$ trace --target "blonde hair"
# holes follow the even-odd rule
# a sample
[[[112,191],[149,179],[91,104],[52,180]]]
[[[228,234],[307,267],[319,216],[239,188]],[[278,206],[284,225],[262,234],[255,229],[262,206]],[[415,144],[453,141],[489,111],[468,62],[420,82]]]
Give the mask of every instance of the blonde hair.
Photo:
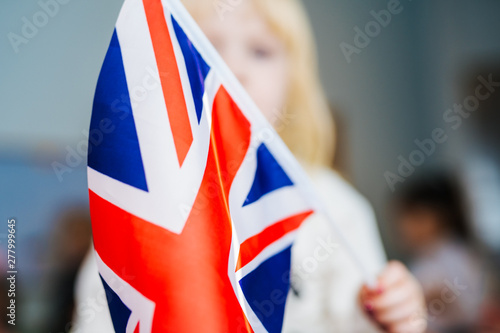
[[[293,154],[300,160],[309,165],[316,165],[331,166],[334,153],[334,124],[330,110],[320,82],[317,63],[316,48],[311,27],[302,4],[299,0],[240,0],[244,1],[252,1],[258,11],[264,16],[273,32],[284,41],[290,56],[290,84],[283,117],[284,121],[276,126],[276,129]],[[219,0],[183,0],[184,4],[194,18],[199,19],[211,12],[207,6],[212,6],[212,11],[222,19],[224,15],[230,15],[231,6],[238,6],[235,1]]]

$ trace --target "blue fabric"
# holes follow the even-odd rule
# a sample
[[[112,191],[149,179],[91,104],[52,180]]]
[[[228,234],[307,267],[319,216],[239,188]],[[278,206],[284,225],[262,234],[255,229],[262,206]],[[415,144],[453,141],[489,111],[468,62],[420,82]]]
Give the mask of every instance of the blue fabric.
[[[277,333],[282,331],[283,321],[285,309],[286,299],[290,286],[290,278],[289,274],[291,261],[291,246],[290,246],[262,263],[253,271],[241,279],[239,283],[246,298],[250,306],[268,332],[273,333]]]
[[[206,63],[172,15],[172,21],[175,33],[184,57],[193,97],[198,121],[200,123],[203,107],[204,83],[210,69],[210,68]]]
[[[112,178],[142,190],[148,191],[145,173],[138,140],[122,58],[120,46],[117,34],[115,30],[100,73],[95,94],[89,136],[89,143],[88,166]]]
[[[131,315],[131,311],[122,301],[119,297],[110,287],[100,275],[104,287],[113,324],[116,333],[125,333],[128,321]]]
[[[243,204],[244,207],[258,200],[263,196],[271,192],[286,186],[292,186],[293,184],[288,176],[264,144],[261,144],[257,150],[257,165],[256,172],[252,186],[246,199]]]

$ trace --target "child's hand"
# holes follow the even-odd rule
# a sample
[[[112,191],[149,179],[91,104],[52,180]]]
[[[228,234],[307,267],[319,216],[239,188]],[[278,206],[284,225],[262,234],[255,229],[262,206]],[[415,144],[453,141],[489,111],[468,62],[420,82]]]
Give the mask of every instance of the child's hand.
[[[419,333],[424,332],[427,326],[425,301],[422,290],[419,284],[416,280],[402,263],[395,261],[390,261],[379,277],[378,282],[376,287],[372,289],[365,285],[360,292],[360,298],[361,304],[367,313],[373,320],[379,324],[381,328],[388,332],[407,333]]]

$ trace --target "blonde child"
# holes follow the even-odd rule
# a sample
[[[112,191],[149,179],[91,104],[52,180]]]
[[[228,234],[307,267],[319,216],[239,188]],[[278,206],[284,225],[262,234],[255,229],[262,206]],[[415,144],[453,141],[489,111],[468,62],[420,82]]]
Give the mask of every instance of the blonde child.
[[[423,332],[426,326],[424,302],[420,286],[403,265],[397,262],[386,264],[372,209],[368,202],[328,166],[332,160],[334,149],[334,127],[319,79],[312,33],[304,10],[298,0],[248,0],[234,1],[184,0],[184,4],[240,81],[294,154],[308,171],[318,191],[330,208],[338,223],[371,271],[379,274],[378,286],[371,290],[362,284],[362,277],[345,250],[338,246],[328,224],[321,218],[310,219],[300,230],[292,251],[292,286],[286,306],[284,332],[366,332],[382,330],[390,332]]]
[[[404,266],[397,262],[386,263],[372,208],[367,201],[336,173],[328,167],[334,152],[334,126],[320,85],[311,30],[303,8],[298,0],[183,0],[185,5],[240,81],[294,154],[305,167],[334,217],[364,261],[364,265],[372,272],[379,274],[378,284],[373,290],[363,285],[362,276],[343,248],[338,246],[327,222],[317,216],[306,221],[299,231],[292,251],[292,287],[287,300],[283,332],[377,332],[381,330],[389,332],[424,332],[426,325],[425,305],[420,287]],[[102,293],[101,282],[84,276],[97,276],[93,257],[89,256],[81,271],[79,283],[76,288],[78,298],[82,300],[90,295]],[[80,332],[113,332],[109,314],[104,305],[92,320],[85,321],[77,316],[75,323]]]

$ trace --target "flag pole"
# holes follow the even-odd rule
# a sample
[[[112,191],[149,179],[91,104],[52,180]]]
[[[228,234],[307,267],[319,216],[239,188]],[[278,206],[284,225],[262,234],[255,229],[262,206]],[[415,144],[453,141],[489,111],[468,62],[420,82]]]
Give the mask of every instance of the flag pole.
[[[257,131],[261,130],[271,131],[274,135],[273,140],[273,144],[277,145],[280,150],[281,156],[286,162],[289,168],[294,170],[294,180],[301,184],[306,193],[307,198],[318,213],[322,215],[328,220],[329,224],[337,236],[339,241],[348,253],[363,276],[366,283],[373,288],[376,284],[376,278],[375,274],[370,272],[335,221],[335,219],[314,189],[311,181],[302,167],[275,131],[262,114],[258,107],[232,72],[194,20],[179,0],[162,0],[164,7],[165,5],[181,26],[186,34],[197,49],[204,51],[204,59],[211,67],[216,69],[225,88],[230,94],[238,105],[244,105],[250,109],[248,113],[245,108],[240,108],[251,123],[266,124],[261,128],[256,128]]]

